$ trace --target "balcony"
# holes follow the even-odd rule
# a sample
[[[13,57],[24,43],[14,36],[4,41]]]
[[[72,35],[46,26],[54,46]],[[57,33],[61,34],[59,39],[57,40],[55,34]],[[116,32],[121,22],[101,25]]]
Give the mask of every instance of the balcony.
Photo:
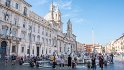
[[[17,42],[21,41],[21,38],[13,36],[6,35],[2,34],[0,34],[0,38],[6,40],[8,40],[19,41]]]
[[[1,38],[6,40],[7,38],[8,40],[8,36],[3,34],[1,34]]]
[[[36,42],[36,45],[42,45],[42,43],[40,42]]]

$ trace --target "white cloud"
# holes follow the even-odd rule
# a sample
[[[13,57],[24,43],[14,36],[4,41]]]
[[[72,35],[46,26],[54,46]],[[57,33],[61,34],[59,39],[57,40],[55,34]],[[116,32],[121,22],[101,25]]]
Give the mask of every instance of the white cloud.
[[[75,23],[79,23],[80,24],[84,23],[85,20],[82,18],[78,18],[74,19]]]
[[[31,3],[35,6],[40,6],[45,4],[49,2],[48,0],[39,0],[35,1],[37,0],[32,0],[33,3]]]
[[[83,18],[79,18],[78,20],[77,18],[77,23],[83,23],[84,21],[84,19]]]
[[[72,0],[68,1],[63,2],[65,1],[63,1],[61,7],[63,9],[68,9],[68,10],[72,9]]]
[[[59,4],[59,6],[61,9],[65,9],[68,10],[72,9],[72,0],[67,0],[69,1],[64,0],[60,0],[60,2],[56,1],[54,2],[54,6],[58,6],[56,5]]]

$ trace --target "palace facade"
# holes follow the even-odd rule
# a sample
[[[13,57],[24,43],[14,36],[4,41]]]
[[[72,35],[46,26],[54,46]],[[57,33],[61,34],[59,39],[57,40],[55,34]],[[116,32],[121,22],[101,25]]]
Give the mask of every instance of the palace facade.
[[[61,11],[59,10],[59,6],[54,6],[53,3],[50,5],[50,9],[48,14],[44,17],[42,17],[31,11],[31,8],[32,6],[24,0],[0,0],[0,58],[4,58],[5,56],[6,55],[11,56],[9,55],[15,54],[18,56],[28,56],[35,55],[33,56],[47,55],[45,54],[50,55],[56,54],[58,55],[65,54],[70,54],[76,52],[76,37],[72,32],[72,24],[70,20],[68,20],[67,25],[67,33],[63,33],[63,24],[61,20]]]

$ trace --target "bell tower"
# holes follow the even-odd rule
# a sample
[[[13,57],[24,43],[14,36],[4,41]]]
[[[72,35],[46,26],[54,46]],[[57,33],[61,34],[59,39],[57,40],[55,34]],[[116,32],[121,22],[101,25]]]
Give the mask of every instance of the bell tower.
[[[55,20],[57,24],[58,28],[58,30],[62,31],[62,26],[61,17],[61,13],[59,9],[59,3],[56,7],[56,12],[55,17],[56,19]]]
[[[50,8],[51,20],[52,22],[54,19],[54,13],[53,15],[54,9],[53,0],[52,1],[52,2],[50,6]]]
[[[72,34],[72,25],[70,19],[69,19],[67,23],[67,32],[68,36],[71,36]]]

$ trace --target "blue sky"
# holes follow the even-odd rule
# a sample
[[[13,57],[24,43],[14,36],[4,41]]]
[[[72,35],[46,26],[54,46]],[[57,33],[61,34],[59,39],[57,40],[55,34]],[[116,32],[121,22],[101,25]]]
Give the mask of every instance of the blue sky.
[[[63,31],[66,32],[67,23],[68,19],[72,19],[71,20],[73,27],[73,32],[77,37],[77,41],[78,41],[82,43],[92,43],[92,27],[94,31],[95,44],[96,43],[98,43],[105,44],[111,41],[116,39],[121,36],[124,32],[124,0],[59,0],[53,0],[55,5],[58,1],[60,5],[60,9],[62,14],[62,20],[64,24],[63,27]],[[49,12],[49,6],[52,0],[28,0],[26,1],[32,5],[32,11],[33,11],[39,15],[43,17],[44,16]]]

